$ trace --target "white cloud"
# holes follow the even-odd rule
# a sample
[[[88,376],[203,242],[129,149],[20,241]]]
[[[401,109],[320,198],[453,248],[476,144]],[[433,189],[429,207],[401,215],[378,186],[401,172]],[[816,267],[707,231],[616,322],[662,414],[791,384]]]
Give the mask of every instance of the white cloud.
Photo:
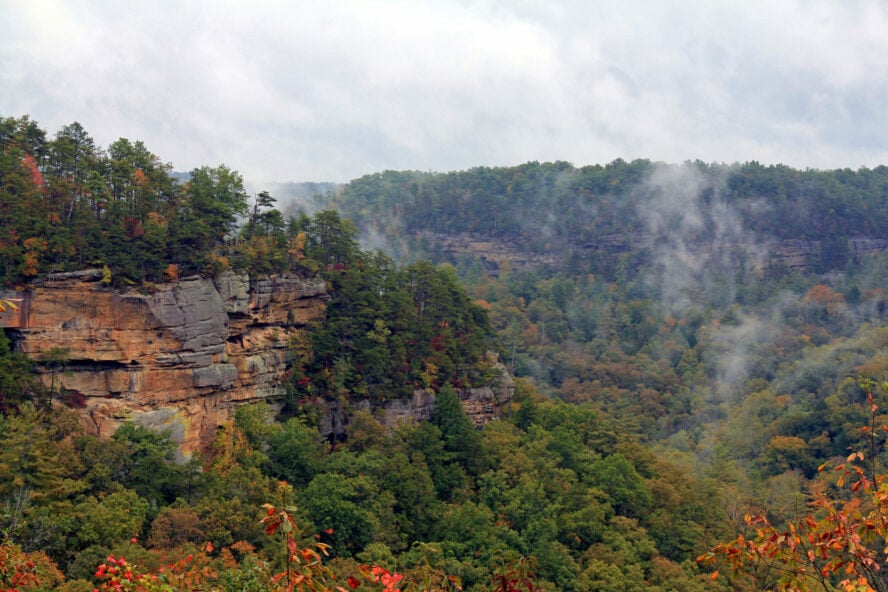
[[[387,168],[446,170],[484,164],[515,164],[528,160],[568,160],[580,164],[640,157],[676,162],[685,160],[782,162],[801,167],[873,166],[888,160],[882,139],[888,119],[882,112],[888,90],[888,11],[878,1],[674,2],[465,1],[217,2],[205,1],[129,4],[80,0],[0,1],[0,115],[29,114],[52,132],[76,119],[104,146],[120,136],[144,140],[150,149],[180,169],[225,162],[252,180],[341,180]]]

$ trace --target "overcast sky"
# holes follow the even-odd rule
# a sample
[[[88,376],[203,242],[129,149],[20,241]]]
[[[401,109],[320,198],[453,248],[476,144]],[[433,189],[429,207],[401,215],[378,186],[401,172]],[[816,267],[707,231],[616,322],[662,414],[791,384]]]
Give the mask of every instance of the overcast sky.
[[[119,137],[144,141],[150,150],[179,170],[224,163],[242,172],[248,181],[342,181],[385,169],[454,170],[480,165],[512,165],[532,160],[566,160],[578,165],[643,158],[666,161],[744,162],[749,160],[818,168],[888,165],[888,3],[880,1],[636,1],[627,0],[355,1],[154,1],[0,0],[0,116],[29,115],[52,135],[63,125],[78,120],[103,148]]]

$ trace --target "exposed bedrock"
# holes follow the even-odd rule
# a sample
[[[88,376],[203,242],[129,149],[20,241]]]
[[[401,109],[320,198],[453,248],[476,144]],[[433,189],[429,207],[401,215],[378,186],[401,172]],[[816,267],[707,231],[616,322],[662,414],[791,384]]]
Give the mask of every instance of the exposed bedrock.
[[[4,312],[0,322],[20,350],[41,363],[41,378],[48,385],[82,394],[85,405],[80,411],[87,428],[96,435],[109,436],[126,420],[155,429],[169,430],[183,458],[212,444],[218,427],[229,421],[238,405],[259,400],[279,400],[284,394],[283,381],[291,362],[290,342],[301,333],[310,330],[309,322],[323,320],[328,296],[324,280],[290,275],[252,277],[227,271],[214,279],[191,277],[175,282],[125,292],[101,284],[101,269],[53,275],[19,292],[6,292],[1,297],[15,300],[19,310]],[[384,402],[350,401],[345,411],[332,402],[325,406],[321,429],[328,435],[342,436],[349,419],[343,413],[358,409],[371,409],[386,426],[429,418],[434,407],[434,393],[418,390],[411,399]],[[512,397],[513,385],[504,370],[498,387],[465,390],[459,394],[469,415],[478,426],[496,417]]]

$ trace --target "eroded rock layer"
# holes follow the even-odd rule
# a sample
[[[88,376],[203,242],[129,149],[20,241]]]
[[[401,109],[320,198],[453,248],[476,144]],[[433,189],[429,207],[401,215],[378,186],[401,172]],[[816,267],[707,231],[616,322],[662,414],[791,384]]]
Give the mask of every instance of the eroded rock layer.
[[[211,442],[218,426],[229,420],[236,406],[245,402],[283,395],[282,379],[288,365],[290,340],[312,320],[323,318],[327,294],[324,280],[289,276],[271,276],[252,280],[249,276],[227,272],[215,279],[194,277],[140,291],[121,292],[102,285],[100,270],[91,270],[47,278],[26,291],[6,295],[18,301],[19,309],[0,317],[0,326],[8,328],[18,348],[39,362],[55,358],[63,361],[42,368],[44,383],[79,393],[86,399],[82,414],[90,430],[97,435],[108,436],[126,419],[154,428],[169,428],[184,457]]]
[[[255,278],[227,271],[214,279],[193,277],[147,289],[122,291],[103,285],[101,269],[54,275],[20,292],[5,292],[0,297],[14,300],[19,308],[0,315],[0,326],[7,329],[18,349],[40,363],[42,381],[55,392],[76,393],[83,421],[94,435],[109,436],[126,420],[151,428],[169,430],[183,459],[213,443],[217,428],[229,421],[238,405],[259,400],[279,400],[284,394],[284,380],[291,358],[290,344],[315,320],[323,319],[328,298],[324,280],[285,275]],[[340,439],[346,436],[349,413],[361,409],[371,411],[386,427],[429,419],[435,407],[434,393],[418,389],[411,398],[374,402],[367,401],[327,402],[322,405],[321,430],[324,436]],[[500,379],[491,387],[462,390],[459,395],[467,412],[478,427],[496,418],[511,400],[515,385],[503,366]]]

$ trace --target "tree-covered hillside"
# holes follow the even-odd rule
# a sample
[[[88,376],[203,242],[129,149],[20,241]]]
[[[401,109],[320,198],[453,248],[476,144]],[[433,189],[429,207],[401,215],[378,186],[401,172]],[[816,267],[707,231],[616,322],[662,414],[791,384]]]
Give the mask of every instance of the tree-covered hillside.
[[[486,303],[468,296],[453,268],[419,261],[401,267],[386,255],[359,250],[356,226],[332,209],[285,218],[268,192],[248,197],[239,174],[226,166],[197,168],[182,182],[141,143],[121,139],[103,151],[77,123],[65,127],[51,141],[29,118],[2,119],[0,201],[4,285],[22,290],[45,274],[101,266],[106,289],[152,290],[155,283],[194,273],[209,275],[231,268],[260,273],[287,272],[325,277],[330,293],[326,318],[303,340],[291,344],[294,363],[283,411],[275,422],[267,406],[239,408],[235,423],[220,431],[212,451],[186,465],[176,464],[169,436],[128,424],[107,441],[89,436],[66,406],[78,407],[77,396],[56,397],[29,373],[33,362],[0,339],[0,558],[0,585],[22,589],[116,589],[108,578],[119,574],[124,554],[131,588],[261,590],[293,586],[293,549],[308,549],[313,539],[327,545],[329,573],[353,588],[364,564],[406,574],[408,582],[443,582],[441,589],[604,589],[702,590],[712,587],[692,559],[731,532],[710,499],[717,494],[705,477],[686,475],[639,444],[635,435],[592,406],[547,400],[530,381],[520,381],[509,415],[479,432],[466,416],[455,389],[489,382],[492,329]],[[346,402],[407,396],[417,387],[438,391],[433,421],[386,432],[370,413],[353,414],[345,443],[322,440],[309,403],[319,397]],[[282,548],[277,524],[264,533],[259,522],[267,502],[294,518]],[[383,571],[370,572],[369,589],[377,589]],[[272,575],[285,568],[286,580]]]
[[[572,261],[574,271],[612,272],[613,247],[649,252],[657,247],[661,232],[674,232],[693,244],[740,238],[729,233],[739,228],[754,234],[757,241],[810,240],[820,243],[815,262],[821,270],[840,268],[853,255],[844,239],[860,237],[888,239],[888,168],[826,171],[793,169],[782,165],[767,166],[754,162],[733,165],[696,163],[669,165],[645,160],[615,161],[609,164],[575,167],[566,162],[544,163],[533,162],[513,167],[493,168],[483,167],[460,172],[440,173],[386,171],[353,180],[341,190],[328,195],[327,202],[362,227],[381,232],[390,238],[399,233],[410,236],[417,232],[476,233],[513,240],[532,252],[583,253]]]
[[[783,166],[682,164],[618,161],[602,166],[574,167],[566,163],[532,163],[510,168],[481,168],[446,174],[387,172],[357,179],[327,198],[378,240],[380,233],[398,250],[452,260],[470,292],[489,313],[503,359],[516,375],[532,379],[540,390],[567,402],[593,406],[663,454],[678,454],[703,475],[717,478],[723,494],[739,507],[761,507],[778,521],[796,512],[821,464],[861,446],[867,411],[859,378],[878,381],[885,379],[886,308],[888,168],[828,171],[796,170]],[[488,258],[499,244],[514,247],[548,255],[516,270],[507,263],[492,267]],[[479,247],[457,251],[442,249],[433,233],[471,234]]]
[[[153,570],[187,556],[211,568],[191,577],[205,583],[198,589],[271,590],[271,573],[282,568],[279,539],[265,534],[259,523],[264,502],[294,509],[299,546],[318,540],[329,546],[330,566],[343,582],[358,575],[359,564],[374,564],[422,580],[421,573],[453,575],[465,590],[508,590],[492,580],[528,558],[535,590],[707,590],[715,585],[695,567],[692,559],[728,535],[712,482],[683,474],[667,461],[635,444],[632,437],[588,407],[544,400],[525,384],[517,395],[522,410],[477,432],[462,411],[453,390],[442,391],[434,421],[387,432],[367,413],[354,417],[349,441],[332,449],[320,441],[317,430],[300,419],[270,424],[265,406],[240,408],[235,424],[219,434],[212,456],[184,465],[175,465],[170,440],[137,426],[122,428],[108,441],[85,435],[75,419],[59,409],[24,407],[0,421],[0,499],[4,504],[0,517],[0,553],[6,544],[61,568],[69,590],[92,589],[96,567],[106,556],[124,556],[143,570]],[[57,575],[51,588],[62,589]]]
[[[779,543],[751,548],[740,539],[715,547],[759,523],[764,536],[798,524],[809,492],[820,505],[811,530],[840,497],[844,516],[870,516],[858,492],[878,491],[886,453],[872,435],[886,392],[872,387],[888,371],[885,231],[888,170],[798,171],[783,166],[628,163],[581,167],[556,163],[440,174],[387,172],[363,177],[327,194],[314,215],[282,205],[268,192],[247,196],[241,175],[226,166],[200,167],[181,180],[141,143],[122,139],[103,150],[75,123],[51,138],[25,117],[0,119],[0,279],[5,287],[23,289],[47,273],[102,267],[105,289],[152,290],[158,282],[233,268],[258,274],[283,272],[323,276],[331,293],[325,320],[290,345],[293,365],[280,415],[264,405],[242,407],[205,456],[177,465],[170,437],[128,424],[108,440],[94,439],[65,406],[77,407],[77,397],[55,397],[31,373],[33,362],[0,340],[0,589],[112,590],[120,568],[131,572],[126,589],[192,590],[347,589],[642,591],[764,589],[777,585],[778,572],[755,572],[756,580],[713,578],[694,559],[726,556],[743,570],[761,564],[758,548],[795,561]],[[318,398],[344,402],[409,396],[418,387],[438,392],[433,421],[387,431],[370,412],[352,413],[345,441],[323,441],[310,403]],[[456,390],[491,380],[490,348],[517,377],[515,400],[502,419],[476,431],[462,409]],[[850,453],[865,449],[871,481],[845,494],[817,469]],[[438,241],[472,235],[482,247],[452,253]],[[495,266],[482,256],[502,243],[509,247]],[[360,250],[360,242],[393,246],[391,255]],[[818,580],[828,591],[841,577],[831,570]],[[507,259],[517,251],[535,254],[514,268]],[[311,554],[319,542],[330,557]]]
[[[258,274],[289,272],[311,276],[321,273],[328,283],[331,298],[326,321],[314,329],[310,342],[301,344],[288,388],[292,409],[317,397],[371,397],[378,400],[411,395],[413,388],[482,385],[490,381],[490,364],[486,356],[491,331],[485,313],[466,296],[451,270],[420,262],[401,268],[383,254],[360,251],[354,225],[334,211],[320,211],[311,216],[299,211],[286,218],[276,206],[276,198],[264,191],[253,197],[246,194],[241,174],[225,166],[196,168],[182,181],[140,142],[121,138],[103,151],[78,123],[66,126],[50,141],[36,123],[25,117],[0,119],[0,286],[19,287],[46,275],[90,267],[105,268],[104,285],[150,290],[152,284],[194,274],[213,275],[230,268]],[[27,389],[16,388],[0,391],[0,405],[21,399]]]

